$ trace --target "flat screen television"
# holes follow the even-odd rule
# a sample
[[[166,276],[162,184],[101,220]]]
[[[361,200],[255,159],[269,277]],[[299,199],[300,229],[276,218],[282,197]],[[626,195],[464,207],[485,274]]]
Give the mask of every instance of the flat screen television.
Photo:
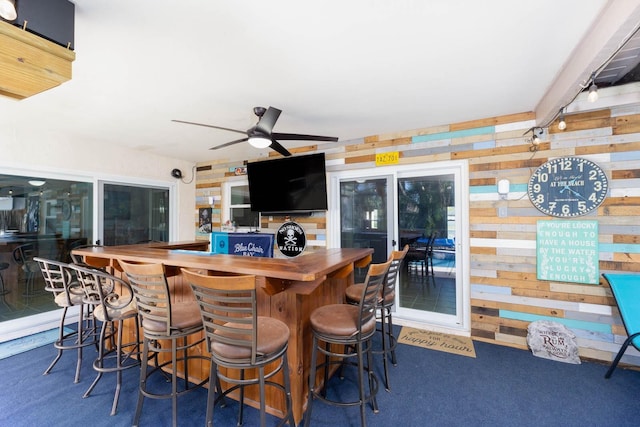
[[[282,213],[309,212],[323,210],[327,210],[327,196],[325,158],[324,153],[310,155],[294,156],[271,160],[247,163],[247,170],[251,210],[266,213]]]

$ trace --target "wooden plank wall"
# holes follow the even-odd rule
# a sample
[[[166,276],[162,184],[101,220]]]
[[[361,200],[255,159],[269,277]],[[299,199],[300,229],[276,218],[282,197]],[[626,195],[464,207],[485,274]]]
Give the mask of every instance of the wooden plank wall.
[[[551,320],[564,324],[577,335],[581,357],[608,362],[613,359],[626,335],[610,290],[605,282],[595,285],[542,281],[536,279],[536,221],[549,218],[533,207],[526,194],[527,181],[537,166],[554,157],[572,155],[588,158],[600,165],[609,176],[610,194],[597,212],[582,218],[599,221],[600,272],[640,272],[640,225],[637,218],[640,213],[640,103],[566,116],[567,130],[560,132],[553,123],[544,133],[538,150],[533,152],[524,132],[536,124],[534,113],[522,113],[390,134],[369,136],[361,139],[320,146],[327,156],[328,171],[375,167],[375,154],[390,151],[400,151],[400,164],[414,164],[465,159],[469,165],[470,280],[472,337],[477,340],[526,349],[527,324],[536,320]],[[194,228],[197,222],[197,208],[208,206],[207,197],[221,195],[221,186],[239,164],[212,161],[199,164],[197,175],[197,205],[194,211]],[[313,239],[324,240],[327,225],[324,216],[296,219],[312,232]],[[499,200],[496,183],[503,178],[511,182],[508,200]],[[640,366],[640,353],[630,348],[621,362]],[[263,219],[263,227],[276,228],[283,219],[275,217],[273,223]],[[220,205],[214,207],[214,229],[220,225]],[[311,145],[295,152],[313,152],[318,148]],[[498,216],[498,208],[506,208],[506,215]]]

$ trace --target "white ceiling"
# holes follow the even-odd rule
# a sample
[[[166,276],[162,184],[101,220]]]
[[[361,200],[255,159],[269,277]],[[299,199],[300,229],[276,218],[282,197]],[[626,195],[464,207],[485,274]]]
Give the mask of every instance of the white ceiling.
[[[253,106],[275,106],[283,111],[273,131],[336,136],[342,141],[373,135],[535,110],[608,1],[604,0],[348,0],[309,1],[291,0],[135,0],[76,0],[74,79],[56,88],[21,101],[0,97],[1,125],[14,127],[16,135],[31,127],[67,140],[122,145],[156,154],[197,162],[218,159],[253,159],[269,153],[244,144],[211,152],[209,148],[243,136],[235,133],[171,122],[178,119],[244,130],[256,124]],[[282,142],[288,149],[308,143]]]

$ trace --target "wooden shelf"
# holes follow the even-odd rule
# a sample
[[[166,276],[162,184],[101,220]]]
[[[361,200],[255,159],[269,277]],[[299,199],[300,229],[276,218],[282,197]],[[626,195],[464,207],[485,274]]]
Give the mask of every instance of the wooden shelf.
[[[75,52],[5,22],[0,21],[0,77],[0,95],[7,96],[18,99],[23,99],[57,86],[71,79],[72,75],[72,63],[75,59]]]

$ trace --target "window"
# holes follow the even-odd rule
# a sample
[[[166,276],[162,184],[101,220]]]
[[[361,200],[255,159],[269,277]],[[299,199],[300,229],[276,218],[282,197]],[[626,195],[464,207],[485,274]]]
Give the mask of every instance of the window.
[[[169,190],[165,188],[158,188],[143,186],[123,185],[104,183],[103,192],[103,238],[105,246],[131,244],[153,241],[169,241],[169,236],[168,226],[169,222]]]
[[[249,195],[249,188],[247,180],[243,181],[230,182],[226,183],[226,192],[228,199],[228,205],[229,209],[227,218],[238,228],[243,228],[258,229],[260,226],[260,213],[251,211]]]

